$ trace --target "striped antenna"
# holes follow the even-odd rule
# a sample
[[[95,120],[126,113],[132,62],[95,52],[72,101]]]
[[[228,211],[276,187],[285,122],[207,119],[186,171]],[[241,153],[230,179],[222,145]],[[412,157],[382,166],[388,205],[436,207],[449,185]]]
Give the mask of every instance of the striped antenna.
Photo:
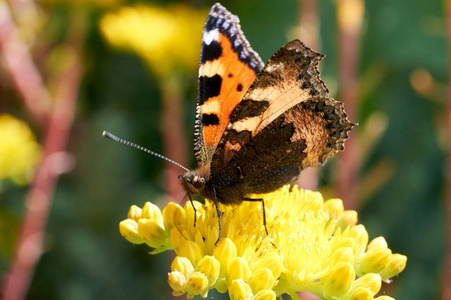
[[[192,171],[191,170],[172,160],[158,153],[152,151],[146,148],[136,144],[123,139],[116,136],[109,132],[105,131],[103,131],[102,136],[112,140],[119,143],[132,147],[145,152],[149,154],[153,155],[167,161],[179,167],[188,172]]]

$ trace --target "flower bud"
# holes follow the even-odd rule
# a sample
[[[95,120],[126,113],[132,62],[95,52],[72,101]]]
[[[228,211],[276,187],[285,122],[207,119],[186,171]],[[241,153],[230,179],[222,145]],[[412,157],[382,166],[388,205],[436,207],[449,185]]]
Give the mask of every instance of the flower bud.
[[[388,248],[388,245],[384,237],[381,236],[374,239],[369,243],[367,247],[367,251],[368,251],[372,250],[376,248]]]
[[[383,295],[384,296],[380,296],[376,298],[373,299],[377,300],[395,300],[395,299],[389,296]]]
[[[141,217],[142,209],[135,205],[132,205],[129,210],[127,216],[130,219],[134,219],[132,220],[138,221]]]
[[[173,271],[168,274],[168,282],[170,286],[174,291],[175,296],[176,295],[181,295],[185,293],[184,289],[186,280],[186,278],[184,274],[178,271]]]
[[[363,274],[372,273],[377,273],[381,271],[388,263],[391,256],[391,250],[386,248],[376,248],[371,250],[363,255],[360,260],[360,270]]]
[[[333,270],[326,280],[324,289],[327,296],[331,298],[341,298],[347,292],[351,285],[354,281],[355,277],[355,272],[353,266],[349,263],[342,262],[335,265]]]
[[[275,279],[273,274],[270,269],[266,268],[262,268],[257,270],[252,274],[252,275],[249,281],[249,284],[255,293],[266,290],[271,290],[275,283]]]
[[[172,247],[175,252],[175,253],[179,253],[180,249],[185,242],[186,238],[183,235],[178,228],[175,227],[170,230],[170,235],[169,239],[171,247]]]
[[[194,268],[191,262],[188,258],[180,256],[176,256],[172,262],[171,265],[171,271],[178,271],[182,273],[187,277],[194,272]]]
[[[343,213],[344,209],[342,200],[337,198],[333,198],[335,199],[330,199],[326,201],[325,202],[323,206],[323,210],[328,214],[331,219],[335,219],[337,218]]]
[[[279,278],[280,275],[282,271],[283,265],[283,259],[278,255],[273,252],[268,252],[255,263],[251,266],[251,270],[256,273],[256,270],[264,268],[268,268],[273,274],[274,278]]]
[[[198,272],[195,272],[189,276],[186,282],[185,287],[187,294],[188,298],[201,294],[208,286],[208,280],[206,276],[202,273]]]
[[[220,262],[221,266],[220,277],[226,277],[226,272],[228,269],[229,264],[237,257],[237,250],[235,245],[231,239],[227,238],[222,238],[218,243],[213,252],[213,256]]]
[[[350,237],[344,237],[344,236],[334,241],[332,247],[333,245],[332,251],[336,252],[337,251],[340,249],[347,248],[352,249],[352,253],[354,257],[354,255],[356,247],[356,242],[354,238]]]
[[[276,293],[272,290],[261,290],[251,299],[254,300],[275,300],[276,298]]]
[[[364,253],[367,246],[368,241],[369,237],[368,238],[368,233],[363,225],[360,224],[355,226],[350,227],[349,231],[348,236],[354,238],[356,245],[354,249],[354,254],[356,258],[358,258]]]
[[[186,217],[185,210],[179,205],[175,203],[171,202],[170,202],[163,210],[162,214],[164,222],[164,226],[166,230],[170,231],[170,230],[178,225],[183,223]]]
[[[331,255],[331,259],[335,261],[336,263],[341,262],[347,262],[351,264],[352,265],[354,265],[355,261],[354,255],[353,253],[353,249],[349,247],[341,247],[334,251]]]
[[[230,282],[235,279],[242,279],[246,282],[248,280],[251,274],[247,261],[240,257],[237,257],[236,259],[231,262],[228,268],[228,281]]]
[[[229,293],[230,299],[235,300],[251,299],[252,292],[250,286],[245,282],[241,279],[237,279],[232,281],[229,287]]]
[[[166,240],[166,233],[164,229],[156,222],[150,219],[140,219],[138,222],[138,232],[143,239],[146,243],[148,245],[153,248],[158,248],[164,244]]]
[[[367,289],[374,295],[378,293],[382,285],[381,276],[378,274],[370,273],[372,274],[366,274],[353,282],[350,289],[352,291],[356,291],[360,288],[364,288]]]
[[[131,219],[127,219],[125,220],[120,222],[119,227],[120,232],[122,236],[130,242],[134,244],[143,244],[144,242],[143,238],[139,235],[138,230],[138,224],[135,220]]]
[[[198,271],[202,273],[207,277],[209,286],[213,286],[216,282],[219,276],[220,272],[220,264],[218,260],[215,257],[211,256],[204,256],[198,263],[196,269]]]
[[[345,228],[351,225],[352,226],[356,225],[358,220],[358,215],[356,211],[352,210],[347,210],[343,212],[339,218],[339,221],[337,225],[338,226],[344,229]]]
[[[392,254],[389,259],[387,264],[385,266],[379,273],[382,277],[384,281],[395,276],[404,270],[407,261],[407,257],[403,255],[399,254]]]
[[[141,218],[149,219],[153,221],[159,225],[160,227],[164,228],[163,215],[162,217],[161,211],[158,206],[150,202],[146,202],[142,210],[141,214]]]
[[[201,259],[203,256],[203,252],[199,245],[196,243],[192,241],[188,240],[186,240],[184,244],[181,245],[178,255],[186,257],[192,262],[193,265],[197,265],[197,264]]]
[[[349,299],[352,300],[373,300],[373,296],[370,290],[366,288],[360,287],[354,291]]]
[[[227,284],[227,280],[225,278],[221,278],[221,276],[217,281],[215,285],[216,290],[220,293],[224,293],[227,292],[228,287]]]

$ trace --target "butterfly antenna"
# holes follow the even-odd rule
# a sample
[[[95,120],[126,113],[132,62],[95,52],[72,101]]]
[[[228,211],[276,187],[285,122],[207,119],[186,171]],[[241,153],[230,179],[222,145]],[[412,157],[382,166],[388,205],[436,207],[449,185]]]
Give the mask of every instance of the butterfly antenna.
[[[116,136],[109,132],[105,131],[103,131],[102,136],[112,140],[119,143],[132,147],[145,152],[149,154],[153,155],[167,161],[181,168],[186,171],[190,171],[189,169],[174,161],[158,153],[152,151],[146,148],[136,144],[123,139]]]

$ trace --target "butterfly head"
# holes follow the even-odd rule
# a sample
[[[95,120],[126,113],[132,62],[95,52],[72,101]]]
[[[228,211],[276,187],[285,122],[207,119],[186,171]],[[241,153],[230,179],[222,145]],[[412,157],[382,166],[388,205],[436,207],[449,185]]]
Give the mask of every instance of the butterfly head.
[[[178,178],[181,182],[184,187],[187,191],[188,192],[192,194],[202,194],[202,192],[205,188],[206,184],[206,178],[192,171],[188,171],[182,175],[178,176]]]

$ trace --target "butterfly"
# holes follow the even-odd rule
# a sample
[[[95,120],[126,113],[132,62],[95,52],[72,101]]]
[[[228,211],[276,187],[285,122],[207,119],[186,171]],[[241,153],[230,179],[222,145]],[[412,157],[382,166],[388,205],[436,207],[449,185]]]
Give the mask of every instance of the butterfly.
[[[221,234],[221,215],[218,203],[227,205],[238,204],[244,201],[261,201],[266,230],[264,199],[251,198],[250,195],[268,193],[296,180],[301,171],[308,167],[321,165],[330,157],[344,149],[344,142],[354,124],[349,122],[342,103],[329,97],[329,91],[319,76],[318,64],[324,56],[308,48],[300,40],[293,40],[281,48],[264,64],[259,56],[251,47],[241,29],[239,19],[220,4],[216,2],[209,12],[203,30],[198,82],[198,93],[194,131],[194,149],[196,168],[178,176],[192,203],[192,196],[197,195],[214,201],[219,221],[219,241]]]

